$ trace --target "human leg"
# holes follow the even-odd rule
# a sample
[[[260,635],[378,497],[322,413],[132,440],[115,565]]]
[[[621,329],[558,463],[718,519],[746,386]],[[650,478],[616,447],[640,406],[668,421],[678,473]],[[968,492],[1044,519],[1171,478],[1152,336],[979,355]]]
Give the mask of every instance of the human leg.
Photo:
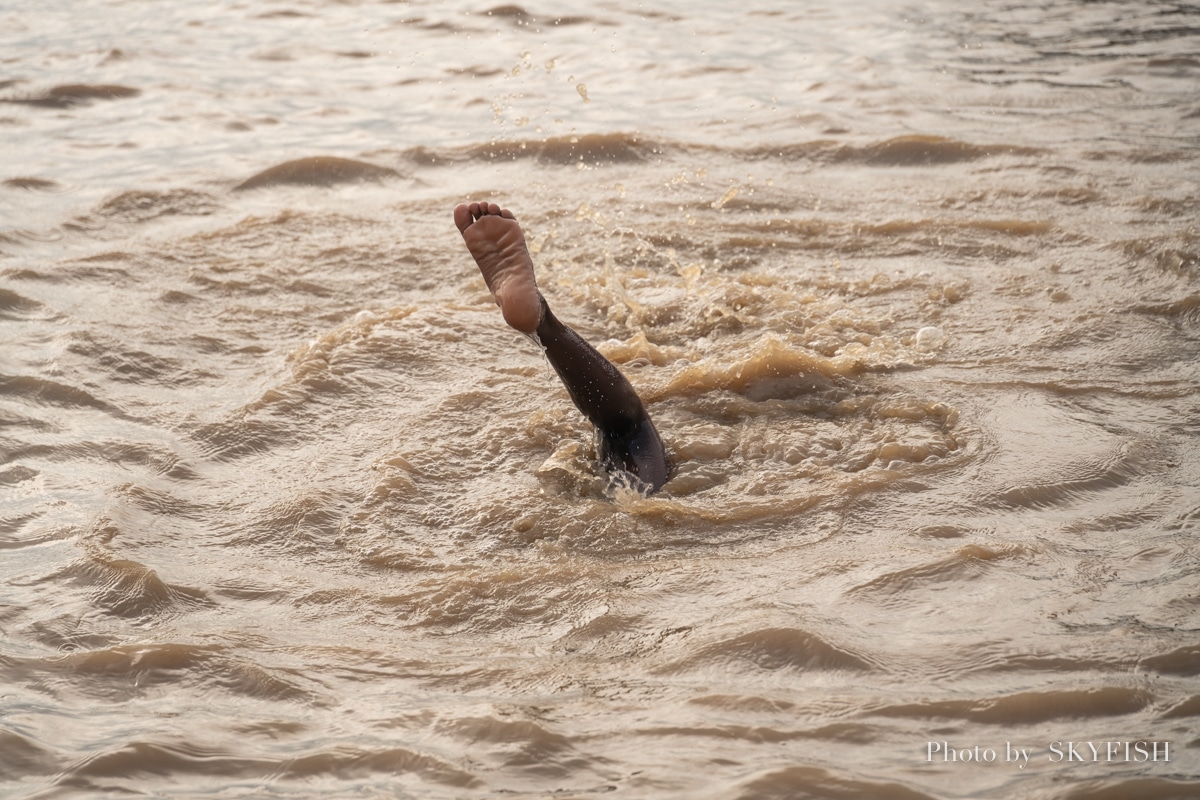
[[[598,436],[598,455],[603,466],[610,471],[621,469],[634,474],[654,491],[667,482],[670,469],[663,443],[636,391],[619,370],[572,329],[558,320],[542,299],[543,316],[536,332],[551,365],[559,376],[576,406],[595,426]]]
[[[670,468],[664,445],[635,389],[616,367],[574,331],[554,316],[536,286],[531,257],[519,225],[511,213],[495,204],[475,203],[456,206],[454,220],[509,325],[540,340],[548,359],[577,407],[596,427],[600,461],[607,470],[623,470],[634,474],[654,492],[669,479]]]

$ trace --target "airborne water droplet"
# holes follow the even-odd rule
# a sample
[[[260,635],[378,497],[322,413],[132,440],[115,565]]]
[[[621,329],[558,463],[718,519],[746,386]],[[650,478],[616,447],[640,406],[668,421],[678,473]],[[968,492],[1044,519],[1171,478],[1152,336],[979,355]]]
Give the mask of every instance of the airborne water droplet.
[[[576,89],[579,94],[584,101],[586,103],[590,102],[588,98],[587,89],[586,85],[584,83],[580,83],[576,85]]]
[[[712,202],[711,207],[715,209],[720,209],[737,196],[739,192],[739,187],[735,186],[729,189],[720,199]]]

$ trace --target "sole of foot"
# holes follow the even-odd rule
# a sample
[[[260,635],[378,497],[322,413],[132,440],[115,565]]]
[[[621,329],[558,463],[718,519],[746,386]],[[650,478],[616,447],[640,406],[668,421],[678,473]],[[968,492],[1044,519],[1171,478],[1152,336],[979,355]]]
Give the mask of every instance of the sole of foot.
[[[512,213],[494,203],[459,204],[454,210],[454,220],[507,323],[515,329],[527,334],[534,333],[542,320],[542,306],[535,279],[533,263],[520,226]]]

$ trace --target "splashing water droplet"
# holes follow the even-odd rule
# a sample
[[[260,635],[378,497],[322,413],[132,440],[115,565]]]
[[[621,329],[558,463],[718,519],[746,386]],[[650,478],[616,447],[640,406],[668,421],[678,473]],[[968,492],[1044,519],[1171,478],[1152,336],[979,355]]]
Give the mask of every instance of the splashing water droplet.
[[[931,351],[939,349],[946,342],[946,336],[944,332],[941,328],[933,326],[928,326],[920,329],[917,333],[915,339],[915,343],[918,349],[924,351]]]
[[[580,83],[576,85],[576,89],[579,94],[584,101],[586,103],[590,102],[587,92],[587,88],[584,83]]]
[[[711,207],[715,209],[720,209],[737,196],[739,192],[739,187],[735,186],[729,189],[721,198],[711,203]]]

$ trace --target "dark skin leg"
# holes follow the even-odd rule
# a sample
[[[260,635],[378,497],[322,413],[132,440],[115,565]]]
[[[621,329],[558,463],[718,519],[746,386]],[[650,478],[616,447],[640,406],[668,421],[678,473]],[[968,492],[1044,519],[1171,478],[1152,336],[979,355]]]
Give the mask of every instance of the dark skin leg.
[[[458,205],[454,211],[454,221],[509,326],[538,339],[576,406],[596,427],[601,464],[610,472],[622,470],[635,475],[651,492],[660,489],[669,478],[670,468],[663,443],[636,391],[616,367],[552,313],[536,286],[532,259],[519,224],[511,212],[494,204],[482,202]]]
[[[669,479],[670,467],[662,441],[636,391],[619,370],[572,329],[559,321],[542,298],[543,316],[536,333],[552,366],[562,381],[575,405],[596,428],[600,461],[607,471],[624,470],[635,475],[653,491],[657,491]]]

